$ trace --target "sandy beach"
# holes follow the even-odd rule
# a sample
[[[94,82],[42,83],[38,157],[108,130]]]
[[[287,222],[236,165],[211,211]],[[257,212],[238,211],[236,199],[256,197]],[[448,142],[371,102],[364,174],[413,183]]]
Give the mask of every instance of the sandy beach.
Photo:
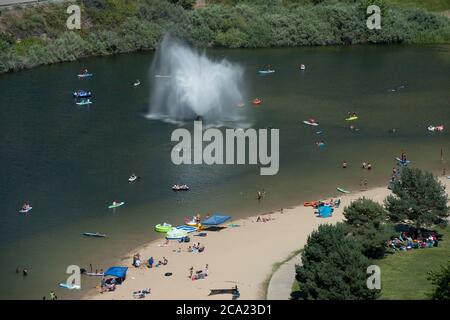
[[[352,201],[363,196],[381,203],[390,192],[386,187],[380,187],[369,190],[340,195],[342,201],[340,207],[336,208],[331,218],[318,218],[311,207],[299,206],[268,214],[263,217],[273,219],[268,222],[256,222],[257,217],[251,217],[231,222],[240,227],[228,227],[219,231],[208,231],[206,237],[198,237],[191,235],[191,242],[181,244],[175,241],[171,241],[169,246],[163,248],[164,239],[152,242],[130,253],[129,257],[117,264],[129,267],[126,281],[114,291],[103,294],[92,292],[85,299],[133,299],[132,292],[151,287],[151,294],[144,299],[199,299],[231,299],[231,295],[218,295],[208,296],[211,289],[229,289],[237,285],[241,294],[240,299],[264,299],[264,283],[271,274],[274,264],[283,261],[292,253],[302,248],[306,242],[308,235],[322,223],[334,223],[343,220],[343,209]],[[133,254],[139,252],[146,262],[151,255],[156,262],[164,257],[168,259],[168,265],[150,269],[145,266],[138,268],[131,266]],[[189,277],[189,269],[203,270],[208,263],[208,278],[192,281]],[[201,253],[187,252],[187,248],[195,242],[199,242],[207,248]],[[448,189],[450,185],[450,179],[441,179]],[[172,276],[164,276],[168,272],[172,272]],[[181,248],[180,254],[173,251]]]

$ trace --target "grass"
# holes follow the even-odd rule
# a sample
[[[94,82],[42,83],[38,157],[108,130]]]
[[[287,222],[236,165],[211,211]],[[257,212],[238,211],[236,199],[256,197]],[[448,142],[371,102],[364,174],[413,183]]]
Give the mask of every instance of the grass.
[[[380,299],[420,300],[429,298],[426,295],[432,290],[432,286],[428,278],[428,272],[432,270],[437,270],[442,265],[450,260],[450,227],[436,230],[443,235],[438,247],[426,249],[417,249],[405,252],[397,252],[375,262],[381,267],[381,279],[382,289]]]

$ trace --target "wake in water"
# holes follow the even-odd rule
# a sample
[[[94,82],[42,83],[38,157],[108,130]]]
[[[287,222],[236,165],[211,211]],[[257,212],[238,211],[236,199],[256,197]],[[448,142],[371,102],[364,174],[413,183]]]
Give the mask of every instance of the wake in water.
[[[242,108],[237,108],[244,100],[242,91],[243,77],[243,70],[238,66],[232,64],[225,60],[213,61],[204,54],[197,52],[176,40],[166,36],[156,54],[151,71],[153,76],[149,112],[147,117],[153,119],[160,119],[171,122],[181,122],[200,119],[207,125],[216,125],[232,123],[243,119]]]

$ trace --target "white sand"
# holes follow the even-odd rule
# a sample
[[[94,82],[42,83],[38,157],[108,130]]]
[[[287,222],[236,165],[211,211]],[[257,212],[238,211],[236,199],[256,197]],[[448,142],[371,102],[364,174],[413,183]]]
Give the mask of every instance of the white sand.
[[[88,295],[86,299],[133,299],[131,292],[148,288],[153,292],[144,299],[173,299],[177,300],[188,299],[231,299],[231,295],[222,295],[208,296],[211,289],[229,289],[237,285],[241,294],[240,299],[264,299],[264,284],[272,272],[274,264],[283,261],[293,252],[302,248],[306,242],[308,235],[322,223],[334,223],[343,220],[343,210],[351,201],[363,196],[381,203],[390,192],[387,188],[382,187],[343,196],[340,208],[335,209],[332,218],[325,219],[316,217],[312,208],[300,206],[265,216],[275,219],[268,222],[256,222],[256,216],[232,222],[241,226],[233,228],[229,227],[220,231],[209,231],[207,237],[200,237],[190,236],[192,242],[180,244],[172,240],[169,247],[158,247],[164,240],[155,241],[131,253],[130,257],[138,251],[146,262],[151,255],[156,262],[164,257],[168,259],[168,265],[150,269],[146,267],[138,268],[131,267],[131,259],[124,260],[117,265],[130,266],[125,283],[117,287],[116,291],[102,294],[96,293]],[[195,270],[203,270],[207,263],[209,267],[209,276],[204,279],[192,281],[189,277],[189,269],[192,265]],[[186,250],[194,242],[199,242],[207,248],[201,253],[191,253]],[[448,189],[450,180],[442,179]],[[167,272],[172,272],[173,276],[167,277],[163,275]],[[182,253],[172,252],[181,246]]]

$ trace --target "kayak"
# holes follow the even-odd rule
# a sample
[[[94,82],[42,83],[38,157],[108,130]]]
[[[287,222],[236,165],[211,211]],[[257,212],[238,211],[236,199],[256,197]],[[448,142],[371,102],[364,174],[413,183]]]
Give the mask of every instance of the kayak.
[[[139,178],[137,176],[133,176],[129,177],[128,181],[129,181],[130,183],[135,181]]]
[[[70,285],[66,283],[60,283],[59,286],[63,288],[71,290],[76,289],[78,290],[82,288],[78,285],[70,284],[72,285]]]
[[[307,207],[309,206],[314,207],[318,204],[317,203],[316,201],[311,201],[313,202],[304,202],[304,206]]]
[[[343,193],[350,194],[351,192],[340,187],[337,187],[337,189],[338,191]]]
[[[116,208],[121,206],[125,204],[125,202],[119,202],[121,203],[116,203],[115,205],[113,204],[107,207],[110,209]]]
[[[302,122],[304,123],[304,124],[312,126],[318,126],[319,124],[315,122],[311,122],[311,121],[306,120]]]
[[[136,82],[134,84],[135,87],[140,86],[141,82],[140,84],[140,81]]]
[[[275,70],[259,70],[258,72],[261,74],[268,74],[275,73]]]
[[[181,225],[181,226],[176,227],[176,229],[184,231],[188,233],[191,233],[197,231],[198,229],[197,227],[185,225]]]
[[[80,78],[84,78],[91,77],[94,75],[91,73],[87,73],[83,74],[78,74],[79,79]]]
[[[106,234],[102,234],[98,232],[92,233],[94,232],[87,232],[83,233],[84,236],[95,237],[106,237]]]
[[[359,119],[358,118],[358,116],[353,116],[349,117],[345,119],[347,121],[351,121]]]
[[[399,164],[406,166],[412,162],[410,160],[406,160],[404,161],[397,157],[398,158],[395,158]]]
[[[90,101],[82,101],[80,102],[76,102],[76,104],[81,106],[82,105],[89,105],[93,103]]]
[[[155,231],[158,232],[162,233],[166,233],[172,229],[172,225],[170,224],[165,223],[161,224],[157,224],[155,227]]]
[[[27,213],[32,210],[32,207],[27,208],[29,209],[22,209],[18,212],[21,213]]]

